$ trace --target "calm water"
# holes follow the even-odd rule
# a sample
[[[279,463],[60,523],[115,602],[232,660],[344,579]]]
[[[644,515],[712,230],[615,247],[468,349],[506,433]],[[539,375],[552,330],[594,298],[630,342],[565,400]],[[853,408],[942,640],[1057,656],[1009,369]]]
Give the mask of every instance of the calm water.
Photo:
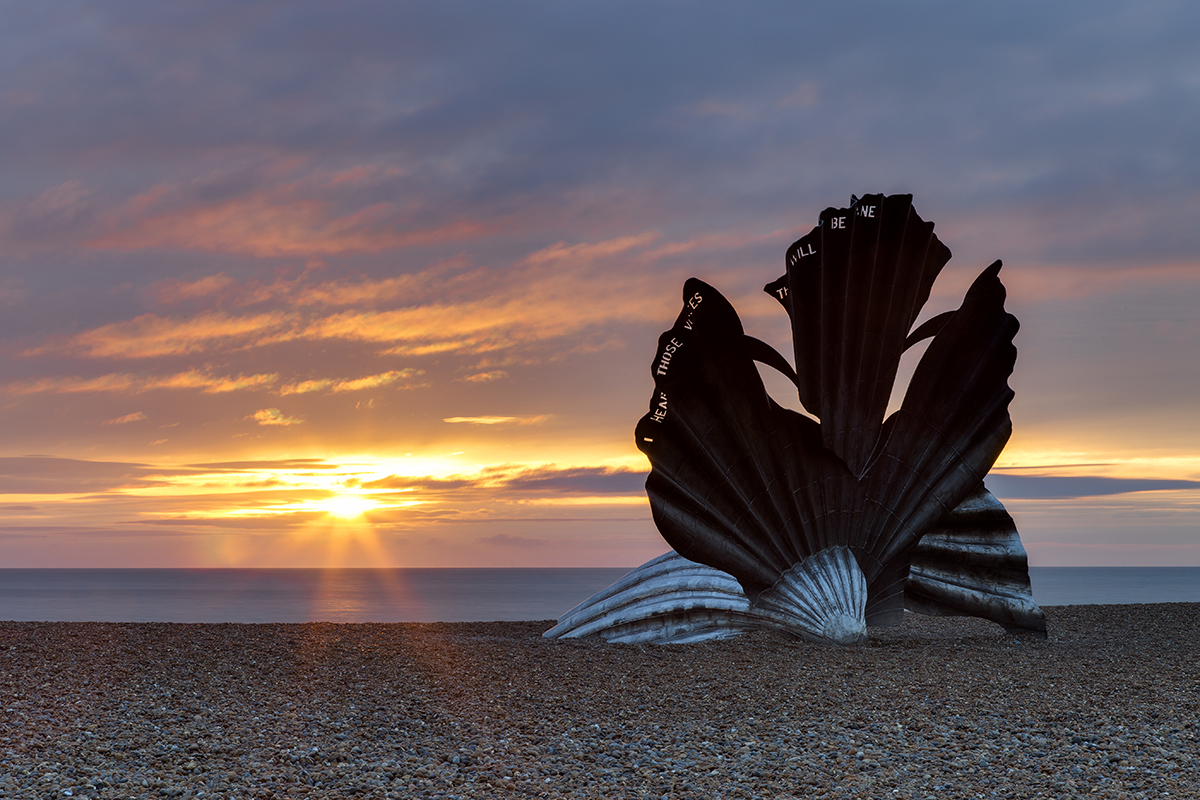
[[[310,621],[350,622],[552,620],[627,572],[622,568],[539,569],[479,569],[0,569],[0,620],[33,621],[301,622]],[[1034,568],[1030,570],[1036,599],[1041,605],[1200,602],[1200,567]]]

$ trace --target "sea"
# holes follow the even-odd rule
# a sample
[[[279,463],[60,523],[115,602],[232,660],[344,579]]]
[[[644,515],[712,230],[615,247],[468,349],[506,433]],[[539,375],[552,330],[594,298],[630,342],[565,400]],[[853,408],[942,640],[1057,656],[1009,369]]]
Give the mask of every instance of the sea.
[[[440,622],[554,620],[629,571],[625,568],[445,568],[331,569],[0,569],[0,621],[233,623],[368,622]],[[1200,602],[1200,567],[1031,567],[1030,572],[1035,600],[1042,605]]]

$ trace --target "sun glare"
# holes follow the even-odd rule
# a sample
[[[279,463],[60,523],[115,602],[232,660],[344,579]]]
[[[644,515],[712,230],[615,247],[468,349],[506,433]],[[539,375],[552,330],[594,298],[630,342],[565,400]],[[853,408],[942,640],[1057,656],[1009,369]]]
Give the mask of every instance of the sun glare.
[[[315,508],[324,511],[330,515],[345,519],[350,519],[358,517],[364,513],[380,506],[377,501],[362,496],[346,494],[340,494],[323,500],[313,501],[311,505]]]

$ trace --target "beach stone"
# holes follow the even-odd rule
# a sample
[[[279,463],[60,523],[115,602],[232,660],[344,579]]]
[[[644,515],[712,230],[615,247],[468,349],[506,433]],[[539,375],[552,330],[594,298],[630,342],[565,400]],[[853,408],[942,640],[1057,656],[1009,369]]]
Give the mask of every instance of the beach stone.
[[[760,632],[733,641],[656,648],[540,638],[545,622],[425,625],[193,625],[0,622],[0,640],[16,646],[0,654],[0,794],[22,797],[121,797],[458,797],[464,800],[500,796],[591,797],[1004,797],[1005,787],[1022,787],[1020,796],[1077,797],[1197,796],[1200,767],[1195,698],[1200,681],[1200,605],[1050,607],[1051,638],[1017,645],[996,625],[975,619],[910,617],[898,628],[871,629],[866,645],[851,651]]]

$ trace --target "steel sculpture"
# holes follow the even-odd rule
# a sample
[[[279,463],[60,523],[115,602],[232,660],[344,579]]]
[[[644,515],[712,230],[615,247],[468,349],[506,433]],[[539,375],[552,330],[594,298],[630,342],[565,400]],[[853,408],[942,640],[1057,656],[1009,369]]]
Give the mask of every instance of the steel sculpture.
[[[716,289],[694,278],[684,284],[683,307],[673,327],[661,336],[652,369],[656,384],[649,411],[639,422],[634,436],[653,467],[646,486],[656,526],[675,552],[655,559],[569,612],[546,636],[596,636],[613,641],[660,642],[723,638],[761,627],[775,627],[809,639],[844,644],[864,641],[867,626],[896,624],[906,609],[922,613],[979,615],[1015,631],[1045,635],[1045,617],[1031,596],[1027,560],[1012,519],[982,483],[1011,434],[1009,377],[1015,364],[1017,320],[1005,311],[999,260],[980,273],[959,307],[913,327],[950,252],[914,210],[910,195],[867,195],[845,208],[824,210],[817,227],[786,250],[786,274],[764,288],[783,305],[792,322],[795,366],[770,346],[745,334],[734,308]],[[777,369],[794,382],[807,416],[779,406],[765,391],[755,361]],[[884,416],[904,350],[930,338],[897,412]]]

